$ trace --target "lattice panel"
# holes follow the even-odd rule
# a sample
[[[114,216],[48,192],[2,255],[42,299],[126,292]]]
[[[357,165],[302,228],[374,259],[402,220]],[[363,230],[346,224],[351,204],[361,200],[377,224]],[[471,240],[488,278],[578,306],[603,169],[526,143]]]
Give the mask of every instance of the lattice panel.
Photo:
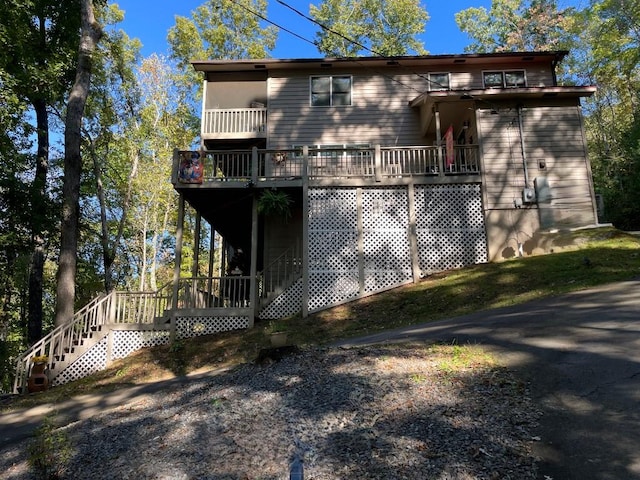
[[[407,190],[403,186],[402,188],[373,188],[363,189],[362,195],[363,217],[363,227],[365,231],[376,230],[406,231],[408,224],[408,209]]]
[[[482,207],[480,184],[465,184],[463,185],[450,185],[416,186],[415,193],[416,219],[420,269],[425,274],[456,268],[487,261],[486,235]]]
[[[303,283],[302,279],[300,279],[289,287],[280,295],[270,302],[268,306],[260,312],[259,317],[261,319],[276,319],[292,315],[300,311],[302,303]]]
[[[170,336],[168,331],[123,331],[117,330],[112,332],[113,338],[111,360],[114,360],[126,357],[133,352],[141,348],[162,345],[169,343]]]
[[[338,231],[316,231],[314,232],[310,230],[309,234],[313,240],[309,242],[309,266],[310,272],[316,271],[331,272],[342,272],[357,271],[358,267],[358,233],[356,230],[348,232]]]
[[[309,296],[308,309],[312,311],[343,302],[357,297],[359,291],[358,270],[358,218],[356,188],[347,189],[309,189],[309,249],[308,253],[309,265]]]
[[[176,317],[176,337],[180,339],[212,334],[224,331],[228,331],[249,328],[249,316],[199,316],[197,317]]]
[[[326,272],[322,273],[311,273],[309,281],[310,284],[309,288],[314,294],[309,296],[309,310],[313,311],[335,304],[358,298],[359,294],[359,282],[357,272]]]
[[[82,378],[105,369],[107,361],[107,336],[99,342],[56,376],[51,383],[53,386],[60,385]]]
[[[356,189],[309,189],[309,230],[327,230],[331,231],[342,230],[352,231],[357,230]]]
[[[362,212],[364,256],[364,289],[367,294],[396,286],[412,279],[411,263],[408,234],[408,208],[407,189],[403,188],[373,189],[365,189],[362,193]]]

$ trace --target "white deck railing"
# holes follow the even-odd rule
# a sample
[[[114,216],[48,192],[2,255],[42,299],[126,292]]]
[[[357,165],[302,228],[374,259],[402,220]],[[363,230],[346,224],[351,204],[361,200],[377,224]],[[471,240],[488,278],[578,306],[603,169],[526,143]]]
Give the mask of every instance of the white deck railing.
[[[234,109],[216,109],[204,110],[202,120],[201,130],[204,136],[218,134],[230,134],[264,136],[266,135],[267,118],[267,108],[236,108]]]
[[[237,180],[245,181],[298,179],[307,176],[311,179],[334,178],[373,178],[377,179],[428,176],[474,175],[480,174],[478,145],[456,145],[451,155],[447,155],[446,148],[434,146],[376,147],[361,147],[329,148],[303,147],[292,149],[214,150],[206,151],[203,160],[203,181],[208,182]]]

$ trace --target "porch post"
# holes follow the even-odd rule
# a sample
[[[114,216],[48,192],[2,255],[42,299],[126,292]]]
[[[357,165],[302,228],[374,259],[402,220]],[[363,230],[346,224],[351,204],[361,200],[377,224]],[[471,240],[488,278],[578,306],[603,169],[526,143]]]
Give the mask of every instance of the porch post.
[[[257,195],[254,195],[252,205],[252,216],[251,239],[251,252],[250,256],[251,260],[250,271],[250,309],[249,328],[254,327],[254,319],[258,312],[257,272],[258,231],[258,199]]]
[[[178,203],[178,216],[176,232],[175,259],[175,264],[173,277],[172,308],[177,310],[178,304],[178,298],[181,264],[181,260],[183,240],[183,234],[185,202],[183,194],[180,192]]]
[[[440,176],[444,175],[444,167],[442,147],[441,124],[440,120],[439,105],[438,103],[434,103],[434,111],[436,131],[437,154],[438,156],[438,170]]]
[[[302,253],[302,277],[303,281],[302,290],[302,300],[301,311],[303,319],[308,317],[309,289],[309,261],[308,257],[309,247],[309,188],[308,165],[308,157],[309,151],[308,146],[303,146],[303,165],[302,188],[303,212]]]
[[[418,283],[420,279],[419,250],[417,239],[417,223],[415,209],[415,186],[413,183],[409,183],[407,192],[408,200],[409,226],[409,232],[408,232],[413,281],[414,283]]]
[[[192,267],[192,277],[198,277],[199,269],[200,238],[201,234],[201,216],[200,212],[196,212],[196,220],[194,230],[194,253]]]
[[[207,292],[210,296],[212,293],[212,281],[214,274],[213,270],[214,266],[215,250],[215,237],[216,233],[214,229],[210,223],[210,237],[209,256],[209,260],[207,276],[208,280],[207,281]]]

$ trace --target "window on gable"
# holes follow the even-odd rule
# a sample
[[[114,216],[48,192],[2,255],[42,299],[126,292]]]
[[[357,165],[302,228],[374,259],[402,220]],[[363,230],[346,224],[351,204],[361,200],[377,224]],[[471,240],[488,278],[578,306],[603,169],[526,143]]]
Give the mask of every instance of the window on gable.
[[[429,90],[433,91],[444,90],[450,90],[450,78],[449,73],[429,73],[428,77],[429,81]]]
[[[523,87],[526,86],[525,70],[514,70],[512,71],[491,71],[483,72],[483,79],[485,88]]]
[[[320,76],[316,77],[311,77],[311,106],[350,106],[352,101],[351,95],[352,89],[352,78],[349,76]]]

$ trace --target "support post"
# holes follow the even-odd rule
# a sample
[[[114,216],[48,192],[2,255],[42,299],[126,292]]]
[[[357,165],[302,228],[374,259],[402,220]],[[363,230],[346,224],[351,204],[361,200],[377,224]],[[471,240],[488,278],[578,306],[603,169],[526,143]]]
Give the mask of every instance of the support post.
[[[249,328],[254,327],[254,320],[258,312],[257,272],[257,260],[258,238],[258,199],[257,195],[254,195],[252,205],[252,216],[251,239],[251,252],[250,256],[251,260],[250,271],[250,309]]]
[[[374,148],[374,160],[375,182],[382,182],[382,163],[381,148],[379,144],[376,144]]]
[[[443,157],[442,144],[441,123],[440,118],[439,105],[436,103],[434,106],[434,111],[436,131],[436,138],[438,161],[438,168],[439,176],[443,176],[445,171],[444,168],[444,161]]]
[[[419,260],[419,255],[417,237],[417,226],[415,210],[415,185],[411,182],[408,186],[407,194],[408,202],[409,224],[409,229],[408,233],[412,270],[413,283],[416,283],[420,281],[421,275]]]
[[[178,308],[178,298],[181,264],[181,260],[183,241],[183,232],[184,222],[185,204],[184,195],[180,192],[178,203],[178,215],[176,233],[175,258],[175,263],[173,277],[172,306],[173,310]]]
[[[302,216],[303,229],[302,236],[302,278],[303,282],[302,289],[302,300],[301,311],[303,319],[308,317],[309,293],[309,260],[308,256],[309,248],[309,180],[308,172],[309,154],[309,148],[305,145],[303,148],[303,165],[302,188],[303,211]]]

